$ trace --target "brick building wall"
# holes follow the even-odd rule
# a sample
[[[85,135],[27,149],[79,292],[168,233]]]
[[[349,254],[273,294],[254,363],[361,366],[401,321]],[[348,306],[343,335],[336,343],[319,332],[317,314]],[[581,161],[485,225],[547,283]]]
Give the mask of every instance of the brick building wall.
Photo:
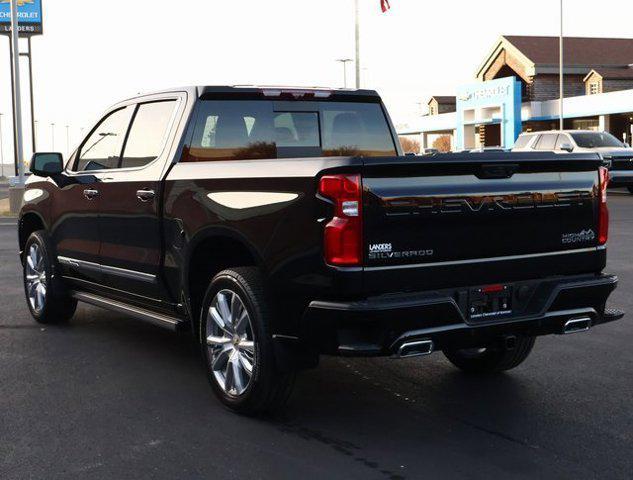
[[[540,74],[533,78],[531,83],[527,84],[529,101],[545,101],[559,98],[559,77],[555,74]],[[585,94],[584,75],[564,75],[564,97],[580,96]]]
[[[633,89],[633,79],[602,79],[602,92],[604,93],[629,89]]]
[[[448,113],[455,112],[456,110],[456,105],[454,104],[439,104],[438,109],[440,114],[444,113]]]

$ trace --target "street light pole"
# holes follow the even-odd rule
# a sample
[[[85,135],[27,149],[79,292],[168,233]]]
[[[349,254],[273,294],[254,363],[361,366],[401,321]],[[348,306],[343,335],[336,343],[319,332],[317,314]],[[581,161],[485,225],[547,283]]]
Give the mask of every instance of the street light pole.
[[[560,0],[560,25],[559,48],[559,109],[560,117],[559,121],[560,125],[560,131],[564,130],[564,120],[563,103],[564,93],[563,70],[564,57],[563,48],[563,0]]]
[[[360,21],[359,0],[355,0],[355,58],[356,80],[356,89],[360,89],[361,83],[361,76],[360,53]]]
[[[3,147],[2,126],[2,118],[3,114],[1,112],[0,115],[0,178],[4,178],[4,160]]]
[[[351,59],[346,58],[344,59],[338,59],[335,61],[342,63],[343,67],[344,88],[347,88],[347,63],[354,61]]]
[[[13,67],[14,99],[15,117],[14,131],[17,155],[19,184],[24,185],[24,173],[22,127],[22,113],[21,106],[20,83],[19,56],[19,36],[17,8],[17,0],[11,0],[11,32],[12,54]]]

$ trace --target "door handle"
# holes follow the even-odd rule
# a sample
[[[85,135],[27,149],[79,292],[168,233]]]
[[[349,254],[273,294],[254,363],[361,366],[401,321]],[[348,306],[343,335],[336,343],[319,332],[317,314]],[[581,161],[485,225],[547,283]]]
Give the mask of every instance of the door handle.
[[[84,196],[89,200],[91,200],[98,196],[99,195],[99,191],[94,189],[85,189],[83,192]]]
[[[154,190],[145,190],[141,189],[143,190],[138,190],[136,193],[137,198],[141,201],[143,202],[147,202],[151,200],[155,197],[155,193]]]

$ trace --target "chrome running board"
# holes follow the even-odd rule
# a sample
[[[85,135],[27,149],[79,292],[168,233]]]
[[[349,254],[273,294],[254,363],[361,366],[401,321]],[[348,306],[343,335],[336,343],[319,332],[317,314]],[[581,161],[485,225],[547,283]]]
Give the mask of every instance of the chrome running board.
[[[168,329],[174,331],[178,331],[186,322],[178,318],[154,312],[138,307],[129,305],[119,301],[84,292],[72,291],[71,296],[77,300],[83,302],[109,310],[129,315],[130,316]]]

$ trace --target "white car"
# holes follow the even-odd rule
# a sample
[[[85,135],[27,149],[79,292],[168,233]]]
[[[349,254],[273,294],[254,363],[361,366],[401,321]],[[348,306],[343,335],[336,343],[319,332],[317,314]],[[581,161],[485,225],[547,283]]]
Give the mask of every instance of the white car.
[[[565,130],[563,131],[527,132],[520,134],[512,150],[514,152],[530,152],[547,151],[561,154],[574,153],[585,153],[589,152],[601,154],[605,160],[609,162],[610,176],[610,187],[626,187],[633,194],[633,149],[628,145],[620,141],[610,133],[586,130]]]

